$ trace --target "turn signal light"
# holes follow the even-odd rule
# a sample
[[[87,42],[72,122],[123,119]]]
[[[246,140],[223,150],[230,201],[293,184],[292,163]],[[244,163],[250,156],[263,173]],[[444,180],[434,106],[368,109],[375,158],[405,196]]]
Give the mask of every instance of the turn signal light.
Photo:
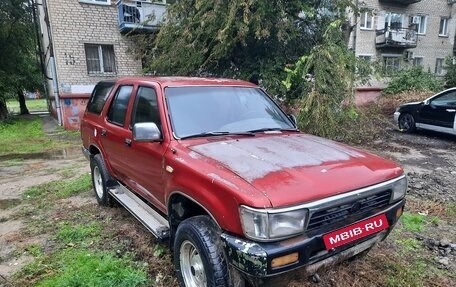
[[[273,259],[271,263],[271,267],[274,268],[275,268],[283,266],[297,262],[299,259],[299,255],[296,251],[296,253],[294,253],[279,257]]]

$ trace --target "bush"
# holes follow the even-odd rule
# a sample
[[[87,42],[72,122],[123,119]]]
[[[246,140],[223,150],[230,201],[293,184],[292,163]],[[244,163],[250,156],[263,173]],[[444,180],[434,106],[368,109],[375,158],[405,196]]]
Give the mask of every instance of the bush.
[[[405,91],[415,90],[416,91],[432,91],[434,92],[443,89],[443,84],[441,80],[440,80],[430,73],[426,72],[425,73],[421,67],[414,67],[409,69],[403,70],[398,72],[391,77],[391,80],[388,85],[383,91],[384,94],[396,94]]]
[[[445,61],[445,65],[444,67],[446,71],[446,73],[444,77],[445,83],[445,87],[448,88],[452,87],[456,87],[456,64],[453,60],[453,57],[447,57]]]

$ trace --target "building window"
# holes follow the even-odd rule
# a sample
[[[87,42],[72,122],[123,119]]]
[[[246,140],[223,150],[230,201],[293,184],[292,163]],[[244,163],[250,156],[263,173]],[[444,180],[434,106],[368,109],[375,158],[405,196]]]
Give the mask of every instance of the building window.
[[[423,15],[420,15],[416,16],[412,16],[412,20],[411,23],[417,25],[417,33],[421,35],[422,35],[426,34],[427,18],[427,16]]]
[[[363,12],[365,13],[361,13],[360,28],[362,29],[371,30],[373,27],[373,16],[371,12]]]
[[[443,16],[440,20],[439,36],[448,36],[448,23],[449,19],[447,18],[443,18]]]
[[[423,57],[414,57],[413,60],[413,66],[418,67],[423,67]]]
[[[395,72],[399,70],[400,68],[400,56],[383,56],[383,61],[385,70],[387,74],[390,74]]]
[[[386,14],[385,21],[385,28],[396,29],[401,29],[403,26],[403,21],[404,15],[402,14],[391,12],[390,12]]]
[[[88,74],[116,74],[115,63],[115,58],[113,45],[88,44],[85,44],[85,48],[87,68]]]
[[[111,0],[77,0],[82,3],[94,4],[105,5],[109,5],[111,4]]]
[[[435,74],[441,76],[442,74],[443,76],[445,72],[444,67],[444,58],[438,58],[436,59]]]
[[[372,56],[370,55],[360,55],[358,56],[360,60],[367,62],[371,62],[372,58]]]

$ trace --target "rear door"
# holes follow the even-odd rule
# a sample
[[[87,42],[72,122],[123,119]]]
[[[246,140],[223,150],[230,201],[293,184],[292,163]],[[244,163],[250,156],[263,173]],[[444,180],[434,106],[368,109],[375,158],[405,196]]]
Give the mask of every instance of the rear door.
[[[129,118],[127,115],[131,109],[132,101],[132,94],[134,90],[134,84],[120,84],[117,88],[108,110],[104,126],[100,132],[100,137],[105,153],[106,160],[110,165],[113,175],[118,179],[124,182],[127,177],[128,171],[125,164],[125,161],[128,157],[128,152],[130,148],[131,140],[131,132],[129,129]]]
[[[455,122],[456,106],[456,90],[452,90],[443,93],[431,99],[427,105],[424,105],[420,112],[422,123],[432,125],[438,129],[442,128],[447,129],[454,129]]]

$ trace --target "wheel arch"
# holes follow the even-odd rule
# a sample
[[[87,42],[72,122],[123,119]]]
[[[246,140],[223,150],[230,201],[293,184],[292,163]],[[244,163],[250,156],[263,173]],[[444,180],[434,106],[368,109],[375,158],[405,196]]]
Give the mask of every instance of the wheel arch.
[[[200,203],[194,199],[185,194],[184,192],[176,190],[170,193],[167,205],[168,213],[168,219],[170,226],[170,241],[172,245],[175,233],[179,224],[186,219],[196,216],[201,215],[205,215],[209,217],[215,223],[218,228],[221,228],[214,215],[206,208]]]

